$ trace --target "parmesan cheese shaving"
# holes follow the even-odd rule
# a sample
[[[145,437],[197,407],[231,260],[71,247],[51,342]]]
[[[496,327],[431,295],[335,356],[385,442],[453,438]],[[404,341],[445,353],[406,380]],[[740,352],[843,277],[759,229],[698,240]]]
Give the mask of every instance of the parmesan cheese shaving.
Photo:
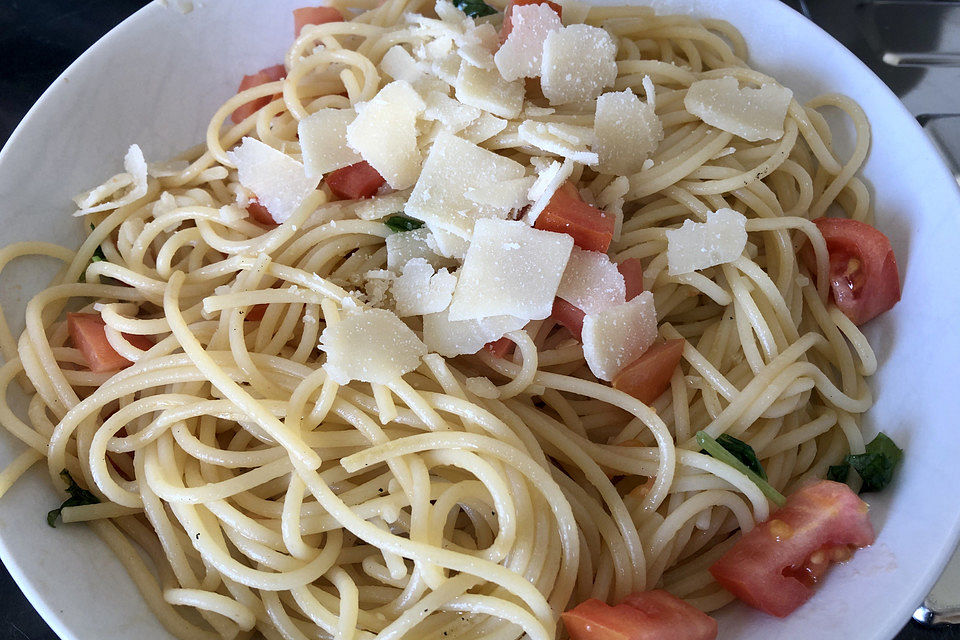
[[[451,321],[447,310],[423,316],[423,339],[430,350],[446,357],[477,353],[487,343],[500,339],[507,333],[523,328],[528,321],[510,316],[493,316],[481,319]]]
[[[625,282],[617,267],[605,253],[584,250],[574,247],[557,291],[557,296],[589,314],[596,314],[625,302],[626,294]]]
[[[531,120],[526,120],[518,126],[518,137],[523,142],[544,151],[584,164],[592,165],[598,163],[598,155],[588,149],[594,141],[594,132],[592,128],[560,123],[544,123]]]
[[[727,76],[722,78],[696,81],[689,87],[683,103],[689,112],[699,117],[706,123],[752,142],[764,139],[778,140],[783,136],[786,114],[793,97],[792,91],[780,85],[771,83],[763,84],[760,88],[740,87],[737,78]]]
[[[411,54],[400,45],[396,45],[387,50],[380,62],[380,67],[384,72],[395,80],[402,80],[407,82],[413,84],[422,78],[424,72],[419,62],[415,60]]]
[[[468,189],[466,193],[466,197],[477,204],[495,207],[499,209],[516,210],[523,208],[530,203],[528,193],[536,179],[533,175],[513,180],[504,181],[494,184],[489,184]]]
[[[409,261],[416,259],[423,259],[429,263],[435,268],[455,266],[456,262],[442,256],[429,247],[432,239],[436,243],[427,227],[411,231],[392,234],[386,237],[387,260],[387,268],[394,272],[400,272]]]
[[[411,190],[404,190],[358,201],[354,206],[353,210],[357,217],[363,220],[380,220],[392,214],[403,211],[405,204],[410,196]]]
[[[527,196],[533,203],[524,216],[524,220],[532,226],[540,214],[547,205],[554,194],[571,176],[574,168],[573,161],[566,160],[562,163],[554,161],[545,168],[539,171],[536,179]]]
[[[604,29],[581,24],[575,24],[549,34],[544,41],[541,71],[541,83],[544,96],[553,104],[565,104],[591,100],[599,96],[603,89],[614,84],[617,75],[616,58],[617,47],[613,37]]]
[[[654,341],[657,335],[657,319],[652,292],[645,291],[628,302],[618,306],[607,309],[596,314],[586,314],[583,321],[582,338],[584,357],[591,371],[598,379],[610,381],[626,366],[641,356]]]
[[[326,353],[327,358],[323,368],[335,382],[344,385],[353,380],[381,384],[389,384],[419,366],[421,358],[427,353],[427,348],[417,335],[392,312],[381,309],[346,309],[340,320],[326,327],[320,337],[320,349]]]
[[[473,123],[460,132],[461,137],[475,144],[483,142],[502,132],[507,126],[508,122],[491,114],[486,112],[482,112],[479,118]]]
[[[490,184],[524,177],[525,171],[523,165],[447,133],[440,133],[430,150],[417,183],[404,209],[408,215],[427,222],[436,233],[439,228],[469,240],[475,223],[480,218],[505,217],[510,209],[473,202],[465,194],[471,189],[482,188]]]
[[[306,176],[304,165],[276,149],[254,138],[244,137],[238,147],[226,155],[237,166],[239,182],[247,189],[254,193],[261,204],[266,207],[275,221],[281,223],[286,221],[302,203],[305,197],[317,187],[320,178]]]
[[[550,33],[560,30],[563,26],[557,13],[546,4],[514,5],[511,15],[512,29],[507,39],[495,54],[494,61],[503,78],[510,81],[526,77],[536,77],[540,75],[544,40]]]
[[[391,287],[396,312],[399,317],[406,317],[441,312],[449,306],[458,279],[444,267],[435,273],[432,265],[425,258],[414,258],[406,263],[400,276],[395,279]]]
[[[708,213],[706,222],[700,223],[687,219],[679,229],[674,229],[666,231],[668,270],[669,275],[680,275],[730,262],[737,259],[743,252],[747,244],[746,218],[741,214],[731,209],[723,208],[715,212]]]
[[[455,83],[456,98],[463,103],[479,108],[501,118],[511,119],[519,115],[523,105],[524,87],[522,81],[507,82],[496,69],[491,70],[483,69],[466,64],[461,64]]]
[[[477,220],[472,240],[466,254],[450,310],[450,320],[476,319],[498,315],[508,315],[529,319],[541,319],[550,315],[558,287],[573,246],[573,239],[569,235],[533,229],[522,222],[491,219]]]
[[[606,93],[597,98],[595,117],[596,142],[594,148],[599,158],[600,172],[624,176],[641,171],[644,162],[656,149],[663,138],[664,133],[662,124],[651,105],[642,101],[628,89],[622,92]]]
[[[310,177],[319,177],[331,171],[355,164],[362,160],[361,156],[347,144],[347,127],[356,117],[356,112],[352,109],[338,109],[328,108],[320,110],[301,120],[298,126],[298,133],[306,175]]]
[[[347,141],[370,165],[380,173],[393,189],[403,189],[411,186],[416,182],[422,161],[417,143],[416,118],[425,110],[425,104],[418,94],[407,81],[397,80],[382,88],[378,94],[368,102],[356,105],[358,116],[347,128]]]
[[[464,104],[450,97],[446,93],[439,91],[431,91],[425,98],[426,107],[423,116],[425,120],[439,121],[448,132],[455,133],[463,129],[478,119],[482,113],[479,108]]]

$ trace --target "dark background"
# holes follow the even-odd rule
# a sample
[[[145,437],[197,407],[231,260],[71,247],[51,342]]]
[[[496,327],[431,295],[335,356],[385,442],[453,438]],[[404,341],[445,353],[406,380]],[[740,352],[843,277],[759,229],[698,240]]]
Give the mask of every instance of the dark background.
[[[4,143],[30,107],[61,72],[77,57],[110,29],[147,3],[140,0],[0,0],[0,141]],[[787,4],[811,17],[844,43],[874,68],[900,95],[913,78],[883,68],[869,46],[869,34],[858,28],[856,21],[846,19],[858,0],[784,0]],[[46,625],[23,596],[4,568],[0,567],[0,640],[56,640],[56,636]],[[896,640],[960,640],[960,627],[925,628],[911,621]]]

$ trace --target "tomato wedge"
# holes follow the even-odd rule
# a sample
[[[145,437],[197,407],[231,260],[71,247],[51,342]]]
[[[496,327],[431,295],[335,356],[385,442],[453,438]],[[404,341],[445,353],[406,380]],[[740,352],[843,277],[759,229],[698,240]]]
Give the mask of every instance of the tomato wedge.
[[[318,25],[333,22],[341,22],[344,20],[340,12],[331,7],[323,6],[318,7],[308,7],[296,9],[293,12],[295,27],[295,37],[299,37],[304,27],[310,25]]]
[[[870,545],[874,540],[874,532],[867,514],[868,506],[845,484],[824,480],[803,488],[789,496],[785,505],[772,514],[771,518],[747,533],[709,569],[714,578],[727,590],[749,605],[775,616],[785,617],[811,597],[813,583],[822,577],[831,563],[848,559],[853,549]]]
[[[504,13],[504,17],[500,34],[500,42],[504,43],[512,30],[512,11],[515,6],[535,4],[546,4],[557,13],[558,17],[562,17],[562,8],[559,4],[546,0],[512,0],[508,4]]]
[[[612,240],[614,228],[614,217],[584,202],[573,182],[567,182],[556,191],[545,208],[536,219],[534,228],[572,235],[576,245],[582,249],[603,252],[607,251]]]
[[[507,337],[504,337],[488,343],[484,347],[485,349],[497,357],[503,359],[513,350],[515,343]]]
[[[583,323],[585,315],[583,311],[574,305],[556,296],[554,301],[551,316],[552,319],[569,330],[569,331],[577,340],[581,340]]]
[[[831,297],[839,309],[858,326],[892,308],[901,298],[901,287],[896,259],[888,237],[872,226],[855,220],[839,218],[819,218],[814,221],[826,241],[830,264]],[[816,259],[808,244],[800,255],[811,274],[816,272]]]
[[[681,359],[685,341],[681,339],[676,339],[653,345],[636,360],[625,367],[613,379],[612,386],[638,399],[648,405],[652,403],[669,388],[671,378]]]
[[[385,184],[385,180],[366,160],[334,171],[328,174],[325,179],[326,183],[334,194],[341,199],[358,199],[371,197],[376,194],[380,187]]]
[[[257,222],[263,225],[272,226],[277,226],[277,223],[269,212],[270,211],[255,198],[253,198],[247,206],[247,210],[250,216]]]
[[[716,621],[682,600],[663,590],[635,593],[616,606],[611,606],[595,599],[590,599],[563,613],[562,618],[571,640],[712,640],[716,638],[718,629]]]
[[[275,65],[275,66],[264,68],[255,74],[244,76],[238,88],[238,93],[257,86],[285,78],[286,72],[284,65]],[[272,101],[273,97],[268,96],[259,98],[238,107],[231,116],[232,121],[238,124]]]
[[[114,350],[107,338],[105,330],[106,325],[99,314],[83,313],[67,313],[67,319],[68,332],[74,346],[82,353],[90,371],[95,372],[105,372],[123,369],[133,364]],[[145,336],[122,333],[123,337],[132,345],[142,350],[147,350],[153,346],[153,342]]]
[[[644,269],[641,260],[636,258],[630,258],[618,264],[617,267],[624,279],[626,290],[626,301],[630,301],[644,291],[643,282]]]

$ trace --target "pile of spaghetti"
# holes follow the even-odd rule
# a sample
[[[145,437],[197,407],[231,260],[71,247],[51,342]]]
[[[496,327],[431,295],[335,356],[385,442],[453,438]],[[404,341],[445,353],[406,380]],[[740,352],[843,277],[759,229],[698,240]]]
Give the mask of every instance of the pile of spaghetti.
[[[148,165],[136,145],[127,154],[125,171],[76,200],[88,236],[76,252],[37,242],[4,248],[0,266],[21,255],[51,255],[66,264],[54,282],[30,301],[19,340],[3,326],[2,393],[30,390],[29,410],[21,417],[0,401],[0,422],[28,447],[3,476],[7,485],[36,462],[46,461],[54,484],[75,496],[61,511],[64,522],[87,522],[117,554],[165,627],[180,638],[536,638],[557,638],[559,612],[590,597],[611,601],[659,585],[706,612],[732,600],[706,569],[773,507],[749,475],[702,451],[695,434],[730,435],[752,447],[774,492],[788,493],[864,445],[858,418],[873,402],[864,378],[877,367],[871,349],[853,322],[829,300],[826,276],[827,248],[814,219],[831,210],[869,223],[868,190],[855,175],[867,153],[870,130],[859,106],[834,94],[801,105],[777,81],[747,67],[742,37],[727,22],[655,14],[646,8],[518,3],[505,26],[502,9],[478,2],[356,1],[303,27],[280,68],[261,72],[212,117],[205,145],[170,163]],[[501,254],[533,238],[560,261],[515,273],[530,301],[509,300],[510,277],[484,290],[501,257],[473,255],[505,233]],[[682,346],[653,398],[616,378],[633,359],[665,344]],[[854,123],[858,142],[848,160],[834,153],[823,106],[843,109]],[[589,247],[575,232],[571,210],[601,213],[599,228],[611,227],[609,247]],[[578,281],[559,283],[567,262],[582,265]],[[627,261],[638,267],[632,278],[609,276]],[[635,324],[652,320],[652,335],[637,337]],[[680,242],[714,239],[685,254]]]

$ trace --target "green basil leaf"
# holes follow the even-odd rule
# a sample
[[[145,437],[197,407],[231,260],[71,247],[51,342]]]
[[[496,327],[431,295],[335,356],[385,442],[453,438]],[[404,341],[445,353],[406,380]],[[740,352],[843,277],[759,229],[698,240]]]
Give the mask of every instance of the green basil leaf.
[[[48,525],[52,527],[56,527],[56,522],[60,516],[63,509],[67,507],[95,504],[101,502],[94,494],[83,488],[78,485],[67,470],[63,470],[60,474],[61,478],[67,483],[66,490],[69,496],[61,505],[59,508],[49,511],[46,517]]]
[[[726,434],[722,434],[716,439],[719,444],[732,454],[746,466],[766,481],[767,476],[753,448],[748,444],[732,436]]]
[[[750,480],[754,482],[767,498],[779,506],[783,506],[786,502],[786,498],[771,485],[726,449],[715,439],[704,431],[698,431],[695,439],[708,455],[746,475]]]
[[[386,226],[396,232],[405,232],[415,230],[420,228],[425,224],[422,221],[400,215],[393,215],[385,221]]]
[[[827,474],[826,479],[837,482],[846,483],[849,474],[850,466],[849,464],[845,462],[839,465],[833,465],[829,467]]]
[[[490,15],[497,13],[496,9],[486,4],[481,0],[453,0],[453,4],[467,15],[475,18]]]
[[[886,487],[892,480],[895,468],[903,456],[903,451],[885,434],[881,432],[865,448],[865,453],[846,456],[845,462],[855,469],[864,481],[860,492],[867,492],[878,491]]]

